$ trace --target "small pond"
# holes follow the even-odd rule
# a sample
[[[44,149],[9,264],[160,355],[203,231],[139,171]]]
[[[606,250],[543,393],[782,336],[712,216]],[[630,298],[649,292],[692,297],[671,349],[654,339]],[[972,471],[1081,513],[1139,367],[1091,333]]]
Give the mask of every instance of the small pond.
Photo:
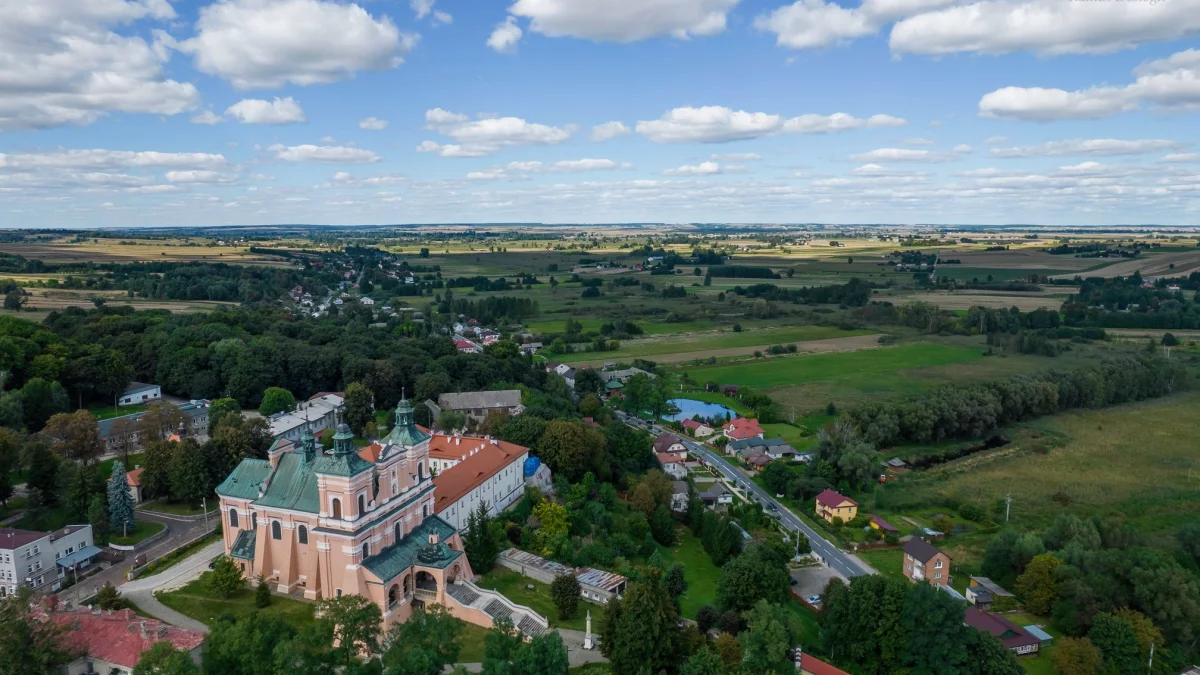
[[[710,403],[688,399],[679,398],[669,400],[670,404],[681,411],[676,414],[663,416],[665,420],[680,421],[699,415],[702,419],[711,419],[718,418],[723,420],[727,417],[734,418],[739,417],[731,408],[715,403]]]

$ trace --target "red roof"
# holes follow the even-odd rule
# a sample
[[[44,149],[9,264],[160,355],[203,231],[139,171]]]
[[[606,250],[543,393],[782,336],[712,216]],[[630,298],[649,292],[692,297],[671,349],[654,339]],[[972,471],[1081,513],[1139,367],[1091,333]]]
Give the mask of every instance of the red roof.
[[[876,524],[881,530],[893,532],[898,531],[895,527],[888,523],[884,520],[875,515],[871,515],[870,521]]]
[[[813,675],[851,675],[807,653],[803,653],[801,657],[801,672]]]
[[[857,502],[831,489],[826,489],[815,498],[817,504],[833,508],[837,507],[844,503],[848,502],[852,505],[857,506]]]
[[[0,549],[12,550],[49,536],[48,533],[42,532],[10,528],[0,528]]]
[[[658,462],[665,467],[668,464],[674,463],[676,464],[680,463],[680,459],[678,455],[673,453],[660,453],[662,452],[656,454]]]
[[[143,468],[137,468],[127,472],[127,482],[129,486],[140,486],[140,478],[144,470]]]
[[[697,429],[704,425],[700,422],[692,419],[686,419],[682,421],[682,426],[689,429]]]
[[[998,638],[1008,649],[1034,644],[1040,644],[1040,640],[1021,627],[1010,621],[1002,616],[983,611],[972,605],[965,610],[964,623],[981,631],[989,633]]]
[[[438,473],[433,479],[435,487],[435,513],[440,513],[474,489],[505,468],[518,461],[530,449],[508,442],[475,437],[459,437],[435,434],[429,442],[429,456],[460,459],[459,463]],[[523,467],[517,466],[516,471],[523,471]]]
[[[757,437],[765,433],[755,418],[735,418],[728,423],[724,428],[726,435],[735,440],[739,440]]]
[[[383,447],[379,442],[374,442],[369,445],[359,450],[357,453],[362,459],[373,463],[377,462]]]
[[[205,638],[205,633],[172,626],[153,619],[143,619],[130,610],[95,614],[85,608],[72,612],[55,613],[50,616],[56,624],[67,628],[63,636],[71,648],[85,652],[90,657],[132,669],[140,659],[141,655],[157,642],[165,641],[185,652],[193,650],[202,644]]]
[[[474,349],[478,346],[471,342],[464,340],[455,340],[454,342],[457,349],[461,350],[466,349]]]

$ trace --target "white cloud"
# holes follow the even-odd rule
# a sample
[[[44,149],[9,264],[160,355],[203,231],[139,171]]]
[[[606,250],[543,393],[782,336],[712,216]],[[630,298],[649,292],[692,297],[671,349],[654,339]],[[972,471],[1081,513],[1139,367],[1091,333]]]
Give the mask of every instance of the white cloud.
[[[1130,141],[1113,139],[1072,139],[1060,141],[1054,141],[1035,146],[1004,148],[994,148],[990,150],[991,156],[1003,158],[1014,158],[1044,156],[1112,156],[1144,154],[1179,148],[1184,144],[1175,141],[1151,139]]]
[[[1200,50],[1192,49],[1177,53],[1167,58],[1146,63],[1135,69],[1136,81],[1124,87],[1104,86],[1069,92],[1061,89],[1006,87],[987,94],[979,101],[980,116],[1043,122],[1066,119],[1088,119],[1105,117],[1138,109],[1144,101],[1159,109],[1187,111],[1200,109]]]
[[[453,144],[442,144],[429,140],[423,141],[417,148],[417,152],[435,152],[445,157],[478,157],[493,154],[505,148],[529,145],[555,145],[568,140],[575,131],[575,126],[557,127],[534,123],[515,117],[500,117],[471,120],[465,115],[436,108],[426,111],[426,127],[455,140]]]
[[[900,143],[904,145],[925,146],[935,145],[936,141],[924,138],[905,138],[900,140]]]
[[[509,14],[530,19],[529,30],[552,37],[573,37],[597,41],[620,42],[632,42],[658,36],[667,35],[680,39],[721,33],[726,28],[726,15],[738,4],[738,0],[638,0],[634,2],[626,0],[517,0],[509,9]]]
[[[962,154],[970,154],[973,150],[972,146],[965,144],[961,144],[955,146],[951,152]]]
[[[799,0],[781,7],[768,14],[757,16],[754,27],[762,31],[775,33],[777,45],[794,49],[816,48],[843,43],[878,32],[885,25],[903,17],[952,4],[959,0],[864,0],[859,7],[849,8],[836,3],[823,0]]]
[[[224,0],[201,8],[195,37],[179,42],[179,49],[194,56],[196,68],[202,72],[224,78],[240,89],[282,87],[286,84],[307,85],[326,83],[349,78],[358,70],[381,70],[395,68],[403,62],[403,56],[414,47],[418,36],[400,32],[388,16],[377,19],[360,6],[320,0]]]
[[[124,192],[140,194],[159,194],[179,191],[181,188],[174,185],[158,184],[156,185],[149,185],[126,188]]]
[[[592,142],[601,142],[623,136],[628,135],[632,132],[627,125],[620,121],[612,121],[597,125],[592,127],[591,138]]]
[[[984,140],[984,143],[988,145],[992,145],[1005,143],[1008,139],[1003,136],[991,136]]]
[[[507,54],[515,53],[518,44],[523,34],[522,30],[516,23],[515,17],[509,16],[506,20],[496,26],[487,41],[486,45],[498,53]]]
[[[273,101],[268,101],[260,99],[245,99],[231,106],[225,111],[225,115],[233,118],[243,124],[253,124],[282,125],[307,122],[306,117],[300,105],[291,97],[281,98],[275,97]]]
[[[928,162],[933,163],[954,161],[962,158],[957,153],[943,153],[926,150],[920,150],[908,148],[881,148],[869,152],[852,155],[851,160],[875,163],[880,162]]]
[[[624,168],[632,168],[632,165],[625,163],[619,163],[609,159],[594,159],[587,158],[578,160],[566,160],[554,162],[551,166],[556,170],[570,172],[575,172],[601,170],[610,170]]]
[[[667,175],[709,175],[721,173],[721,167],[719,163],[711,161],[706,161],[696,165],[685,165],[672,169],[665,170],[663,173]]]
[[[235,179],[231,176],[214,171],[204,170],[187,170],[185,171],[167,171],[164,178],[170,183],[174,184],[178,183],[183,184],[210,184],[231,183]]]
[[[585,158],[577,160],[562,160],[550,163],[538,161],[513,161],[504,166],[497,166],[481,171],[469,172],[466,177],[472,180],[495,180],[528,177],[523,174],[538,173],[575,173],[591,171],[616,170],[625,170],[634,168],[633,164],[626,162],[618,162],[608,159]]]
[[[1200,154],[1194,153],[1171,153],[1160,159],[1161,162],[1170,163],[1184,163],[1200,161]]]
[[[287,147],[280,145],[273,146],[269,149],[276,153],[276,157],[281,160],[291,162],[310,162],[356,164],[374,163],[380,161],[380,157],[372,151],[356,148],[337,146],[321,146],[306,144]]]
[[[50,153],[36,153],[0,154],[0,169],[24,170],[37,169],[92,169],[137,168],[208,169],[225,167],[227,162],[223,155],[200,153],[168,153],[153,151],[117,151],[101,149],[67,150]]]
[[[449,24],[453,23],[453,17],[449,14],[443,11],[435,11],[433,14],[433,19],[435,24]],[[401,201],[401,198],[397,197],[395,198],[386,199],[383,201]]]
[[[811,114],[786,119],[779,115],[757,112],[736,111],[720,106],[707,106],[699,108],[683,107],[670,110],[657,120],[639,121],[635,129],[651,141],[663,143],[688,142],[714,143],[755,138],[781,132],[800,133],[830,133],[862,128],[888,127],[906,124],[905,120],[888,115],[875,115],[864,120],[841,112],[826,116]]]
[[[148,43],[143,37],[122,35],[114,30],[136,21],[170,21],[177,15],[166,0],[98,0],[86,2],[75,0],[4,0],[0,2],[0,102],[0,130],[49,128],[68,124],[88,125],[110,112],[174,115],[195,109],[200,97],[194,85],[165,78],[163,68],[169,55],[155,43]]]
[[[359,128],[364,130],[379,131],[385,130],[389,122],[372,116],[363,119],[359,123]]]
[[[715,161],[744,162],[758,161],[762,157],[755,153],[727,153],[723,154],[714,154],[709,158]]]
[[[423,19],[431,13],[436,0],[410,0],[409,5],[415,13],[417,19]]]
[[[210,126],[218,124],[222,121],[222,117],[209,110],[205,110],[191,117],[190,121],[195,124],[209,125]]]

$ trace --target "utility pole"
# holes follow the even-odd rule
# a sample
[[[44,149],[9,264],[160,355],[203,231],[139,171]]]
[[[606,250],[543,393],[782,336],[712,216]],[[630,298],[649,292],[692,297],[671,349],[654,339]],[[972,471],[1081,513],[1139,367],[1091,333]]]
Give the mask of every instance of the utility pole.
[[[1005,497],[1006,507],[1006,519],[1005,517],[1006,524],[1009,520],[1011,507],[1012,496],[1011,493],[1007,493]]]
[[[1148,667],[1148,672],[1153,672],[1154,643],[1151,641],[1150,649]]]
[[[208,520],[207,516],[206,497],[202,497],[202,508],[204,513],[204,517],[205,529],[207,532],[207,526]]]

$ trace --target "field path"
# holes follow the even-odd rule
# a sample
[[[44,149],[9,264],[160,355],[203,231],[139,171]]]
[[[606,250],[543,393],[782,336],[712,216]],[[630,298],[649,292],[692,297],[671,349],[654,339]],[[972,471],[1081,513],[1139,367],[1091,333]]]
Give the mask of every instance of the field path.
[[[878,341],[882,334],[869,334],[856,336],[805,341],[795,343],[798,353],[826,353],[858,350],[879,347]],[[712,357],[716,358],[751,355],[756,351],[766,352],[771,345],[763,345],[717,349],[646,356],[642,358],[660,363],[675,363]],[[613,357],[571,363],[577,366],[600,366],[607,362],[615,361]]]

